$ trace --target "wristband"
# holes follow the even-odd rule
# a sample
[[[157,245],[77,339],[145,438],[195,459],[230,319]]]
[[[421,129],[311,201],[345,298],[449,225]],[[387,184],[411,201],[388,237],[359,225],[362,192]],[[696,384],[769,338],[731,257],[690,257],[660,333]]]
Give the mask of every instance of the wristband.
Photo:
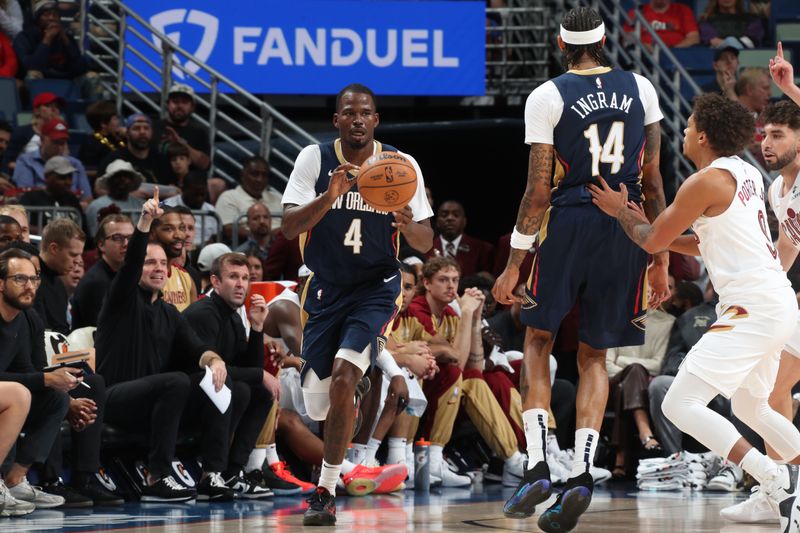
[[[388,379],[398,376],[402,376],[403,373],[396,361],[389,351],[385,349],[383,349],[376,359],[377,366],[381,369]]]
[[[533,246],[537,236],[537,234],[530,235],[526,235],[519,232],[515,226],[512,233],[510,241],[510,245],[513,249],[526,250],[526,251],[530,250]]]

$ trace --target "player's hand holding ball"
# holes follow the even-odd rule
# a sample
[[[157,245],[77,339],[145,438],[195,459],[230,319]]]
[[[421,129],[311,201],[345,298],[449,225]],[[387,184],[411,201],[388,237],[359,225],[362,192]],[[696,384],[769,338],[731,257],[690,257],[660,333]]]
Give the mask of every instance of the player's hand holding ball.
[[[403,233],[407,226],[413,222],[413,212],[410,206],[406,205],[401,209],[397,211],[393,211],[392,214],[396,220],[392,224],[393,227],[398,229],[398,230]]]
[[[346,163],[338,166],[332,173],[327,192],[330,201],[332,202],[352,188],[356,182],[355,178],[351,179],[348,173],[352,170],[357,172],[359,168],[358,166],[350,163]]]

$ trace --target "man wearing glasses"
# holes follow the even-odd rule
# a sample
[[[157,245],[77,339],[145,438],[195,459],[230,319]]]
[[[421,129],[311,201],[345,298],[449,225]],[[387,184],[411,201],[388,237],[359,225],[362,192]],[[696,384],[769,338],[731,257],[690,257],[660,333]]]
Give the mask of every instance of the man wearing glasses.
[[[101,258],[86,273],[78,285],[72,299],[72,324],[73,330],[84,327],[93,327],[97,325],[97,320],[104,298],[116,273],[122,265],[129,241],[135,231],[131,220],[128,216],[120,214],[112,214],[105,217],[100,221],[95,237],[95,241]]]

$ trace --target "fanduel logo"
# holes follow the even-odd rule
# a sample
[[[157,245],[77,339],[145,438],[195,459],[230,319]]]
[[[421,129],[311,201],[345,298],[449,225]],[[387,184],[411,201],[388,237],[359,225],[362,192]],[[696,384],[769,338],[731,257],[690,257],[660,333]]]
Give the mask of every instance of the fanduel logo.
[[[181,34],[179,30],[168,31],[167,27],[182,24],[189,24],[203,28],[203,34],[196,51],[186,50],[202,62],[207,62],[216,44],[219,31],[219,20],[212,15],[198,10],[173,9],[153,15],[150,19],[150,24],[157,30],[164,34],[177,45],[181,46]],[[183,67],[189,72],[194,74],[201,68],[195,63],[190,61]],[[185,80],[185,73],[177,68],[173,68],[173,75]],[[161,50],[161,40],[155,35],[151,35],[153,43]],[[177,55],[173,62],[180,64]],[[182,48],[187,49],[185,43]]]

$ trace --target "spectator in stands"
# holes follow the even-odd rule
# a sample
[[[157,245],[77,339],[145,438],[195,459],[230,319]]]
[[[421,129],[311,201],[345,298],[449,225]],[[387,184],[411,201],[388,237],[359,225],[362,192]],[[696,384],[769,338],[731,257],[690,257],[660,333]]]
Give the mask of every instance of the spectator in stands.
[[[154,198],[146,202],[127,250],[123,264],[112,282],[99,315],[96,342],[97,371],[105,378],[108,390],[105,421],[109,424],[149,435],[148,473],[141,500],[145,502],[162,501],[188,501],[196,497],[196,492],[178,483],[171,474],[180,420],[190,394],[190,381],[184,372],[167,371],[175,362],[185,358],[193,360],[201,370],[208,365],[212,371],[214,387],[219,391],[226,380],[227,371],[220,357],[207,349],[175,307],[158,297],[166,282],[168,268],[167,257],[160,245],[148,242],[152,221],[162,214],[156,188]]]
[[[97,326],[97,319],[105,296],[117,271],[121,268],[129,242],[133,234],[133,223],[128,216],[120,214],[107,215],[100,221],[95,238],[95,242],[100,254],[100,259],[86,273],[78,285],[72,298],[72,325],[73,329],[92,326]]]
[[[22,236],[22,229],[18,222],[13,218],[7,215],[0,215],[0,252],[5,251],[13,241],[20,241]]]
[[[67,335],[71,331],[67,318],[68,297],[66,289],[58,277],[69,272],[80,258],[83,251],[86,235],[73,221],[65,219],[61,219],[49,223],[44,229],[42,236],[40,257],[41,261],[41,283],[36,294],[35,309],[44,322],[45,328]]]
[[[273,234],[274,238],[270,246],[269,254],[267,259],[264,263],[264,280],[297,280],[299,270],[303,264],[303,261],[299,246],[299,237],[291,240],[286,239],[281,231],[278,231]],[[272,219],[273,228],[275,223],[275,218]]]
[[[682,48],[697,45],[700,41],[698,26],[691,8],[683,3],[666,0],[652,0],[647,4],[641,6],[641,12],[643,16],[652,27],[661,40],[670,48]],[[650,49],[653,45],[652,35],[642,27],[640,41]],[[633,27],[626,24],[625,31],[629,32],[633,31]],[[628,12],[629,18],[634,19],[634,9]]]
[[[242,168],[240,185],[234,189],[222,193],[217,201],[216,208],[222,222],[226,239],[230,239],[233,231],[233,225],[247,210],[255,202],[261,200],[269,209],[271,213],[282,213],[281,194],[269,186],[269,179],[270,167],[266,160],[259,156],[254,156],[245,160]],[[242,223],[239,227],[239,239],[244,240],[247,236],[247,229]],[[276,216],[272,221],[272,229],[280,228],[280,220]]]
[[[86,117],[93,131],[92,135],[86,138],[79,151],[78,158],[85,165],[87,173],[93,186],[98,173],[98,168],[103,160],[111,154],[125,148],[124,135],[122,131],[115,103],[110,100],[102,100],[90,104],[86,110]]]
[[[112,204],[123,210],[140,210],[145,200],[131,194],[139,188],[144,178],[134,167],[130,162],[119,159],[110,163],[106,168],[105,174],[96,179],[96,187],[100,190],[106,190],[107,194],[97,198],[90,203],[86,210],[87,227],[91,236],[97,233],[98,223],[98,215],[101,210]]]
[[[0,77],[9,78],[15,78],[18,70],[18,61],[13,46],[12,40],[9,35],[4,32],[6,31],[0,31]]]
[[[120,159],[127,161],[143,176],[145,181],[152,184],[174,184],[171,180],[171,174],[168,162],[165,156],[152,146],[153,135],[152,120],[146,115],[138,113],[129,116],[126,120],[126,145],[124,149],[117,150],[107,155],[98,167],[98,173],[106,173],[109,165],[114,161]]]
[[[263,262],[267,260],[273,239],[271,228],[271,216],[269,211],[262,201],[256,201],[247,211],[247,226],[249,233],[246,241],[241,244],[235,251],[248,255],[253,253]]]
[[[7,204],[0,207],[0,215],[10,216],[16,220],[20,226],[21,230],[21,240],[27,243],[30,243],[30,230],[27,212],[23,206],[18,204]]]
[[[761,46],[765,33],[764,21],[756,15],[746,12],[743,0],[710,0],[705,10],[699,17],[699,27],[701,42],[706,45],[716,47],[722,45],[727,37],[732,37],[739,40],[748,48]]]
[[[191,162],[189,149],[186,145],[175,143],[168,144],[167,154],[172,172],[174,184],[182,189],[184,180],[191,170]]]
[[[96,73],[88,73],[88,62],[81,52],[76,41],[68,32],[66,27],[62,24],[58,7],[58,2],[50,0],[35,0],[33,8],[35,24],[23,29],[14,40],[14,46],[20,65],[20,70],[26,79],[71,79],[79,86],[83,97],[89,99],[95,96],[96,82]]]
[[[32,503],[38,508],[43,509],[64,505],[64,497],[49,494],[31,486],[26,478],[27,472],[33,463],[44,463],[56,439],[60,437],[61,423],[69,409],[69,397],[66,393],[76,388],[83,379],[78,369],[64,368],[45,373],[36,370],[33,359],[34,353],[42,355],[37,350],[42,338],[35,339],[31,320],[37,320],[36,314],[27,312],[33,305],[39,281],[39,277],[27,253],[12,249],[0,255],[0,344],[0,380],[20,382],[31,392],[31,408],[25,422],[24,436],[18,440],[14,462],[5,474],[4,480],[13,498]]]
[[[167,93],[167,111],[168,115],[163,121],[156,125],[156,139],[160,139],[161,151],[165,153],[168,145],[177,144],[185,146],[189,152],[192,167],[197,170],[206,171],[210,166],[210,145],[208,129],[192,123],[192,116],[195,110],[195,95],[194,90],[191,86],[184,84],[174,84]]]
[[[152,222],[150,236],[151,242],[160,244],[166,254],[169,263],[168,272],[168,278],[162,290],[162,300],[173,305],[182,312],[193,302],[197,299],[197,290],[191,277],[185,269],[178,264],[182,256],[185,240],[186,227],[179,212],[173,207],[166,207],[160,217]]]
[[[195,248],[195,239],[197,235],[196,221],[191,209],[185,206],[171,206],[180,216],[183,223],[186,229],[183,250],[181,256],[174,262],[177,266],[184,269],[190,275],[196,291],[201,286],[202,276],[200,272],[194,265],[193,251]]]
[[[11,124],[4,120],[0,120],[0,160],[1,162],[7,150],[13,131]],[[11,177],[7,173],[0,171],[0,192],[15,188],[14,185],[11,181]]]
[[[3,171],[13,172],[17,158],[22,154],[38,151],[41,146],[41,129],[44,124],[55,118],[63,119],[61,112],[65,105],[64,99],[52,92],[45,92],[37,95],[32,102],[33,116],[30,124],[19,126],[15,128],[3,154]]]
[[[73,179],[77,170],[68,158],[63,156],[56,156],[47,160],[44,166],[44,189],[31,190],[21,195],[20,202],[24,205],[42,207],[70,207],[78,211],[77,213],[57,214],[50,212],[45,212],[43,218],[43,226],[47,224],[53,219],[68,218],[80,226],[84,226],[83,209],[79,199],[75,195],[72,190]],[[41,232],[42,228],[34,227],[35,234]]]
[[[716,76],[714,80],[701,88],[704,92],[721,94],[726,97],[732,100],[737,100],[735,86],[738,78],[739,60],[739,48],[731,44],[714,49],[714,59],[712,66]]]
[[[222,243],[212,243],[203,247],[199,255],[197,263],[199,271],[201,272],[201,285],[199,289],[202,294],[206,294],[212,288],[210,280],[211,272],[211,268],[215,260],[225,254],[231,252],[230,248],[226,245]]]
[[[452,257],[459,263],[461,272],[464,277],[483,272],[491,273],[494,265],[494,247],[489,243],[465,234],[464,231],[467,224],[467,218],[462,204],[454,200],[442,202],[437,211],[436,224],[439,235],[434,239],[433,248],[427,255],[428,258],[437,255]]]
[[[244,253],[247,259],[250,276],[250,282],[259,281],[264,281],[264,272],[263,265],[258,252],[254,247]]]
[[[85,274],[84,262],[82,256],[75,261],[71,270],[60,277],[61,281],[64,285],[67,291],[68,297],[68,301],[70,302],[80,281],[81,281]],[[68,305],[68,320],[72,330],[72,318],[71,305],[69,302]]]
[[[63,120],[56,118],[50,120],[42,126],[41,131],[42,143],[40,149],[24,154],[18,158],[12,179],[18,187],[29,188],[45,186],[45,177],[44,168],[47,161],[56,156],[62,156],[66,158],[74,169],[71,186],[72,191],[79,195],[83,203],[88,204],[92,197],[92,192],[89,181],[82,163],[72,156],[66,155],[69,136],[68,126]]]
[[[0,386],[0,426],[2,430],[0,434],[0,461],[5,462],[21,431],[28,415],[31,403],[31,393],[24,385],[8,381],[1,381]],[[0,503],[2,507],[4,516],[16,517],[28,514],[35,510],[35,505],[27,502],[17,500],[9,493],[4,481],[0,478]]]
[[[224,417],[200,390],[196,389],[190,399],[195,416],[185,413],[185,417],[194,419],[196,425],[213,427],[215,420],[222,431],[203,431],[202,446],[205,472],[222,472],[223,486],[235,490],[238,497],[257,498],[273,495],[270,490],[261,486],[251,477],[245,477],[243,470],[269,413],[273,401],[279,397],[280,385],[276,377],[264,370],[264,343],[263,326],[268,310],[263,296],[255,295],[251,298],[249,311],[250,327],[249,338],[237,311],[246,301],[249,284],[249,272],[246,260],[241,254],[229,253],[218,258],[212,263],[211,282],[214,290],[208,298],[204,298],[190,305],[184,313],[187,321],[203,342],[210,346],[225,362],[231,382],[233,401],[231,418],[224,423]],[[208,490],[212,493],[219,491],[215,484],[221,482],[212,478],[205,483],[201,482],[197,489],[199,495]],[[194,383],[198,383],[203,376],[194,365],[186,369]]]
[[[764,125],[760,118],[771,97],[771,80],[768,68],[759,67],[749,67],[743,69],[735,86],[735,90],[738,102],[751,112],[755,118],[755,133],[753,141],[749,148],[751,153],[763,166],[764,160],[759,146],[764,137]]]
[[[2,0],[0,3],[0,28],[12,41],[23,29],[23,15],[19,0]]]
[[[208,182],[206,176],[202,172],[196,171],[191,171],[184,179],[182,185],[182,193],[166,200],[164,205],[171,206],[180,206],[189,208],[190,210],[199,211],[215,212],[215,207],[206,201],[208,193]],[[196,247],[200,247],[207,242],[216,236],[218,232],[218,226],[217,219],[212,216],[203,216],[200,223],[201,231],[195,233],[192,241]]]

